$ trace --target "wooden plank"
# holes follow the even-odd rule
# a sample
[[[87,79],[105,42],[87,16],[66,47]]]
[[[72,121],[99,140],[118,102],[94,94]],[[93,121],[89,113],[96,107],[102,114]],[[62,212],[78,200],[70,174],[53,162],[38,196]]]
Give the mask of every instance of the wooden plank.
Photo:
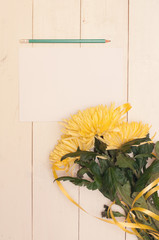
[[[34,239],[44,239],[44,235],[48,240],[55,239],[61,239],[61,240],[65,237],[67,239],[77,239],[78,231],[78,213],[77,209],[61,192],[58,187],[56,183],[53,183],[53,177],[51,169],[51,165],[49,162],[49,154],[55,144],[60,136],[60,130],[58,124],[49,122],[51,123],[34,123]],[[78,202],[78,195],[77,188],[72,186],[71,184],[63,184],[74,199]]]
[[[60,138],[60,128],[57,122],[43,123],[34,123],[34,240],[41,240],[45,239],[50,240],[61,240],[63,239],[78,240],[78,209],[70,202],[67,199],[60,191],[55,182],[53,185],[53,177],[50,164],[49,163],[49,154],[57,142],[57,139]],[[80,1],[68,0],[69,1],[57,0],[50,0],[44,1],[34,0],[34,38],[80,38]],[[68,183],[64,185],[73,198],[78,202],[78,188]],[[62,44],[42,45],[40,46],[47,47],[49,46],[54,47],[64,47],[69,45]],[[77,44],[73,45],[69,44],[70,47],[78,47],[81,45]],[[33,46],[36,47],[41,45],[35,45]]]
[[[129,120],[140,121],[140,120],[151,125],[152,125],[151,132],[151,137],[156,131],[157,133],[155,140],[159,139],[158,124],[158,119],[159,111],[158,107],[159,69],[158,67],[159,63],[159,30],[158,26],[159,18],[159,1],[155,0],[150,1],[148,0],[134,0],[130,2],[130,72],[129,77],[130,81],[129,86],[129,101],[132,105],[132,109],[129,114]],[[137,239],[134,235],[134,237],[127,234],[127,240]]]
[[[121,1],[113,0],[101,0],[100,3],[96,0],[90,1],[85,1],[83,0],[81,6],[81,38],[99,38],[112,39],[110,44],[99,45],[95,44],[91,45],[86,45],[92,47],[108,47],[123,48],[124,56],[124,65],[123,69],[124,73],[123,78],[124,76],[125,85],[124,89],[119,89],[119,94],[114,97],[113,92],[106,90],[107,97],[108,103],[115,100],[118,104],[122,102],[126,102],[127,96],[127,53],[128,21],[128,0]],[[114,240],[118,239],[122,240],[125,239],[125,233],[117,227],[103,222],[101,222],[96,219],[81,212],[80,217],[80,240],[89,239],[95,240],[100,238],[100,240],[109,239]],[[89,212],[97,216],[100,216],[100,213],[103,209],[103,205],[110,202],[98,192],[91,192],[86,189],[82,188],[80,194],[80,201],[81,205],[85,207]],[[84,44],[82,47],[86,47]]]
[[[26,1],[24,0],[19,0],[11,1],[7,0],[5,1],[1,1],[0,16],[0,94],[0,111],[1,115],[0,122],[0,190],[1,194],[0,201],[0,239],[31,240],[32,231],[31,233],[32,226],[31,215],[31,141],[31,123],[25,123],[19,122],[18,83],[18,56],[19,38],[28,38],[32,36],[32,4],[31,0]]]
[[[159,71],[158,67],[159,59],[159,36],[158,23],[159,17],[158,13],[159,7],[159,2],[157,1],[140,0],[140,1],[134,0],[130,5],[130,75],[129,100],[133,107],[129,114],[129,119],[138,121],[141,120],[152,125],[151,133],[154,133],[158,128],[158,120],[157,116],[159,111],[158,108],[158,84]],[[156,140],[159,136],[157,131]]]

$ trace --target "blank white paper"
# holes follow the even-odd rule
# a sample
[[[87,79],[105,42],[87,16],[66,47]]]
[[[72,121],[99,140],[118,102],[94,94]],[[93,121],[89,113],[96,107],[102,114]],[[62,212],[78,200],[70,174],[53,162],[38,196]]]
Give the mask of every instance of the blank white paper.
[[[125,102],[126,84],[123,75],[123,55],[122,49],[106,48],[69,48],[21,48],[19,51],[19,57],[20,107],[20,121],[60,121],[64,118],[66,118],[80,110],[100,104],[109,104],[115,101],[118,105]]]

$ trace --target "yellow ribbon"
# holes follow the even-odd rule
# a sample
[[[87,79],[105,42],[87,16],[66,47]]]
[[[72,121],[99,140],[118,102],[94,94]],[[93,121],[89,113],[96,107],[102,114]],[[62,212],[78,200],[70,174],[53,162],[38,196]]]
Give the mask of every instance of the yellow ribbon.
[[[141,235],[138,233],[136,229],[140,229],[145,231],[149,230],[149,232],[148,233],[152,235],[155,239],[159,239],[159,234],[157,230],[151,227],[144,224],[140,224],[140,223],[136,221],[135,216],[132,212],[134,211],[138,211],[143,213],[159,221],[159,216],[156,214],[152,212],[147,209],[142,208],[138,207],[133,207],[137,200],[147,192],[148,192],[145,197],[146,200],[150,195],[151,195],[158,190],[159,190],[159,187],[158,186],[154,188],[153,187],[157,184],[159,183],[159,178],[158,178],[141,191],[136,197],[133,202],[131,209],[130,209],[125,221],[123,222],[118,222],[114,216],[112,211],[111,208],[115,203],[114,201],[108,208],[108,214],[110,211],[110,215],[112,219],[112,220],[103,219],[92,215],[93,214],[90,214],[82,207],[70,196],[61,183],[62,182],[56,181],[58,186],[64,195],[74,204],[80,209],[86,213],[94,217],[99,220],[112,224],[113,224],[119,227],[124,231],[130,234],[133,234],[137,236],[141,239],[143,239]],[[53,174],[55,179],[59,178],[58,177],[55,168],[53,168]],[[125,227],[130,228],[133,230],[131,231],[125,229]],[[129,208],[123,201],[122,204],[123,204]],[[134,222],[130,219],[130,215],[131,216]]]
[[[113,220],[114,221],[110,220],[104,219],[94,216],[91,214],[90,214],[82,207],[70,196],[61,183],[62,182],[56,181],[59,188],[64,195],[75,205],[80,209],[89,215],[90,215],[96,218],[97,219],[102,221],[105,222],[112,224],[114,224],[121,228],[123,230],[128,233],[133,234],[132,232],[124,228],[125,226],[123,222],[121,222],[121,223],[116,220],[113,214],[111,209],[110,209],[113,204],[115,204],[115,202],[113,202],[110,206],[108,210],[110,211],[111,216]],[[58,177],[55,169],[53,167],[52,171],[53,169],[53,174],[55,179],[59,178]],[[132,227],[131,223],[130,225],[126,223],[125,222],[127,228],[128,227]]]
[[[133,207],[136,201],[147,192],[153,188],[153,187],[159,183],[159,178],[158,178],[146,187],[137,195],[132,204],[132,208]],[[150,196],[152,193],[149,195]]]
[[[149,196],[153,194],[155,192],[159,190],[159,186],[154,187],[152,190],[150,190],[145,196],[146,201],[147,200]]]

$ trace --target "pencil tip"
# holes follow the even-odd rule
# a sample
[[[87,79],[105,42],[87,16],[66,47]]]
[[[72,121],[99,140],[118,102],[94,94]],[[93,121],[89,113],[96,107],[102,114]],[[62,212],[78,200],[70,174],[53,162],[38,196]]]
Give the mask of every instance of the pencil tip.
[[[105,40],[105,43],[111,42],[111,40]]]

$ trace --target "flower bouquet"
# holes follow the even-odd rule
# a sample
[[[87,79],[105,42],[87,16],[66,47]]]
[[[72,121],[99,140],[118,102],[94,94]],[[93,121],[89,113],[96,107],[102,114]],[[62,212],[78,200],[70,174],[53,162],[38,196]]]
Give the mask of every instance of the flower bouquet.
[[[117,225],[126,232],[136,235],[138,239],[151,240],[159,239],[159,198],[157,192],[159,188],[158,184],[159,180],[159,141],[155,145],[149,135],[150,126],[141,122],[127,122],[125,114],[131,109],[131,105],[127,103],[115,109],[115,105],[105,106],[101,105],[80,111],[69,119],[62,122],[63,128],[63,134],[54,149],[50,156],[55,180],[61,185],[60,181],[69,181],[74,184],[79,186],[83,186],[91,190],[99,190],[104,196],[113,202],[110,206],[105,205],[101,214],[104,221]],[[123,209],[124,212],[112,211],[111,207],[114,203]],[[56,171],[65,171],[65,176],[57,177]],[[125,216],[125,221],[120,221],[116,219]]]

